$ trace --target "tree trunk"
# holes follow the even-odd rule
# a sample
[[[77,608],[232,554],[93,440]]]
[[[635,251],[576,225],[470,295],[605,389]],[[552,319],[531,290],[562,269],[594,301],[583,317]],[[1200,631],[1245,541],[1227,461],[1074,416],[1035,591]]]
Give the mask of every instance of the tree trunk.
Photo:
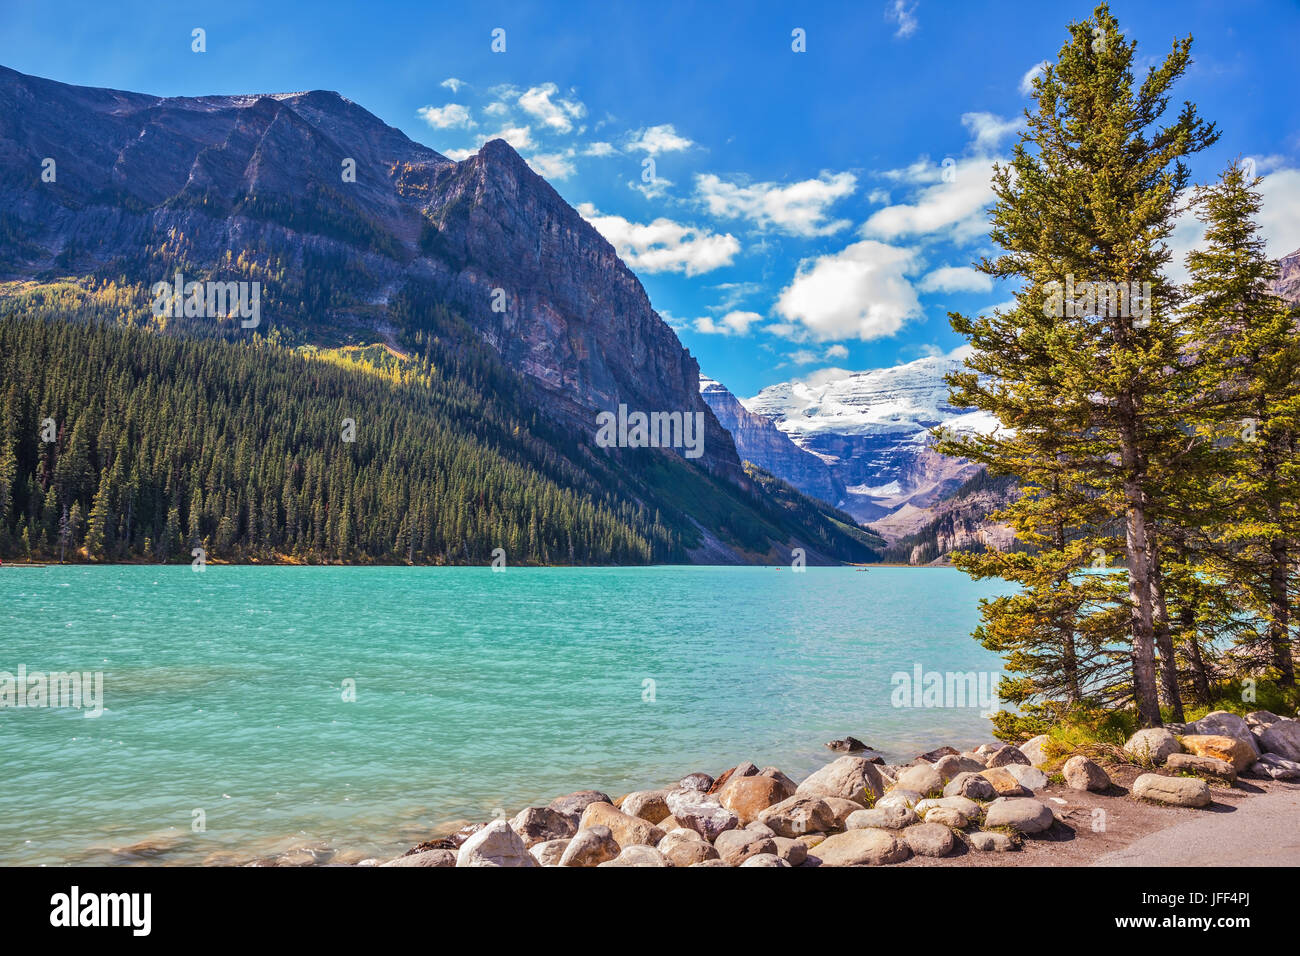
[[[1141,458],[1136,438],[1135,415],[1130,397],[1123,396],[1121,407],[1123,418],[1120,437],[1122,458],[1125,474],[1123,486],[1126,505],[1126,545],[1131,612],[1133,689],[1141,727],[1160,727],[1162,723],[1159,707],[1154,650],[1154,634],[1147,538],[1147,517]]]
[[[1154,621],[1154,638],[1160,657],[1160,677],[1165,703],[1170,707],[1172,720],[1179,723],[1184,721],[1174,643],[1170,628],[1160,560],[1158,537],[1153,531],[1149,537],[1150,576]]]
[[[1196,703],[1209,705],[1211,697],[1210,684],[1201,651],[1195,623],[1195,608],[1189,604],[1183,607],[1180,614],[1180,621],[1188,646],[1188,652],[1193,680],[1193,687]]]
[[[1273,664],[1280,673],[1279,683],[1286,686],[1295,685],[1295,675],[1292,651],[1290,643],[1290,624],[1287,575],[1289,555],[1285,540],[1275,539],[1270,542],[1270,556],[1269,607],[1270,617],[1269,636],[1273,654]]]

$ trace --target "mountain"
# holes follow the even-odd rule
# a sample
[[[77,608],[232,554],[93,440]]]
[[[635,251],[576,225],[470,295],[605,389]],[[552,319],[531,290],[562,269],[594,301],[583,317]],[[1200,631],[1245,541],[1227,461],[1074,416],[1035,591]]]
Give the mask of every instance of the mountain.
[[[817,507],[803,511],[818,527],[800,528],[783,500],[773,499],[743,468],[732,440],[699,393],[699,366],[652,307],[641,284],[608,243],[503,141],[493,141],[461,163],[422,146],[339,94],[325,91],[238,96],[167,97],[66,85],[0,67],[0,312],[51,319],[91,319],[192,338],[222,338],[233,344],[304,351],[318,360],[338,361],[337,349],[378,342],[401,366],[378,370],[403,382],[455,370],[471,408],[503,393],[516,426],[544,436],[555,450],[558,480],[588,488],[590,478],[617,498],[609,506],[670,513],[682,554],[690,560],[787,561],[789,549],[808,538],[829,543],[808,560],[861,560],[865,545]],[[153,287],[180,272],[185,280],[260,283],[260,325],[249,331],[232,316],[152,314]],[[691,460],[686,449],[598,448],[597,414],[619,410],[699,416],[705,430],[701,456]],[[533,447],[527,468],[546,457]]]
[[[929,431],[939,424],[956,430],[990,430],[996,423],[984,413],[963,411],[950,405],[944,375],[962,366],[957,358],[929,357],[891,368],[858,372],[828,371],[808,380],[795,380],[766,387],[754,397],[740,402],[747,410],[771,422],[797,445],[826,464],[835,483],[844,488],[841,499],[832,503],[889,536],[903,536],[927,521],[924,511],[975,474],[977,466],[937,454],[930,446]],[[792,477],[774,472],[795,484]]]
[[[1277,295],[1295,305],[1300,305],[1300,248],[1294,252],[1278,260],[1279,274],[1274,284],[1274,290]]]
[[[918,565],[945,563],[951,551],[1013,550],[1018,546],[1013,530],[1008,526],[990,521],[989,516],[1012,501],[1018,492],[1016,480],[1009,476],[993,477],[982,467],[977,473],[949,495],[935,503],[923,512],[923,520],[915,529],[900,537],[896,536],[883,551],[882,557],[885,561]]]
[[[722,425],[731,435],[741,458],[782,479],[801,491],[835,506],[845,498],[844,486],[833,477],[829,467],[822,459],[798,446],[768,418],[749,412],[723,384],[701,374],[699,391]]]

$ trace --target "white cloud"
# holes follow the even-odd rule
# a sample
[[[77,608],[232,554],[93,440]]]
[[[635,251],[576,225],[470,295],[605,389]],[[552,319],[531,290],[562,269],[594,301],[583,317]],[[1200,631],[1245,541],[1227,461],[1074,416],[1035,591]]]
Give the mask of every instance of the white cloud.
[[[572,159],[575,151],[571,149],[567,151],[543,154],[533,154],[526,159],[532,169],[547,180],[564,180],[576,171]]]
[[[836,344],[829,347],[826,351],[824,357],[827,360],[847,358],[849,354],[849,350],[844,345]]]
[[[444,151],[444,155],[456,162],[460,162],[476,154],[477,150],[473,149],[451,149]]]
[[[509,108],[507,104],[501,101],[493,101],[483,108],[482,112],[486,115],[497,116],[503,116],[508,112]]]
[[[446,129],[459,127],[468,128],[474,125],[468,107],[461,104],[451,103],[441,107],[427,106],[422,107],[417,111],[419,116],[435,129]]]
[[[584,155],[596,157],[606,157],[616,153],[616,149],[609,142],[592,142],[583,151]]]
[[[867,240],[850,245],[839,253],[802,261],[792,282],[781,292],[775,307],[776,312],[795,323],[801,323],[816,340],[857,338],[866,341],[895,334],[909,320],[923,314],[916,292],[906,277],[917,265],[916,251]]]
[[[546,127],[560,133],[568,133],[573,130],[574,122],[586,115],[586,106],[579,101],[567,99],[558,96],[558,87],[553,83],[544,83],[527,90],[519,96],[518,103],[521,109],[538,120]]]
[[[663,177],[656,176],[648,182],[641,180],[632,180],[628,182],[629,187],[639,192],[647,199],[656,200],[664,196],[669,188],[674,185],[673,181]]]
[[[458,93],[461,88],[465,85],[464,81],[454,77],[450,77],[443,80],[440,85],[451,90],[453,94]]]
[[[743,336],[748,334],[750,328],[753,324],[762,320],[762,316],[755,312],[743,311],[731,311],[716,320],[710,317],[699,318],[695,320],[694,327],[697,332],[708,334],[737,335]]]
[[[1032,94],[1033,86],[1033,80],[1044,72],[1048,62],[1044,60],[1031,67],[1023,76],[1019,84],[1019,92],[1023,95],[1027,96]]]
[[[1297,250],[1300,245],[1300,169],[1278,169],[1265,176],[1259,186],[1261,205],[1259,216],[1260,233],[1266,244],[1266,254],[1275,259],[1280,258]]]
[[[979,111],[962,114],[961,122],[972,133],[974,150],[978,153],[986,153],[996,149],[1001,139],[1016,130],[1020,124],[1020,119],[1004,120],[993,113]]]
[[[517,151],[531,149],[535,144],[531,135],[531,128],[527,126],[518,127],[514,126],[504,128],[495,133],[481,138],[483,143],[493,139],[504,139]]]
[[[875,212],[862,227],[862,235],[888,240],[940,233],[959,242],[978,238],[988,232],[987,209],[995,199],[991,183],[993,159],[981,156],[954,160],[946,171],[933,166],[940,180],[921,190],[913,203],[891,205]],[[942,172],[948,172],[952,182],[942,182]]]
[[[672,124],[663,124],[633,131],[628,134],[627,147],[628,151],[643,151],[651,155],[662,153],[683,151],[695,145],[689,138],[679,135]]]
[[[760,183],[745,185],[727,182],[712,174],[702,174],[696,176],[696,194],[713,216],[749,219],[761,228],[773,227],[788,234],[808,237],[829,235],[851,225],[847,220],[825,221],[829,207],[836,201],[853,193],[857,178],[849,172],[834,174],[825,171],[817,178],[786,185],[775,183]]]
[[[884,16],[886,21],[898,23],[895,37],[904,38],[910,36],[916,31],[918,24],[915,15],[917,4],[914,0],[890,0],[886,6]]]
[[[987,292],[992,290],[993,282],[990,276],[969,267],[944,266],[931,272],[922,279],[918,286],[921,292]]]
[[[633,223],[621,216],[600,214],[591,203],[578,205],[578,212],[607,239],[630,267],[647,272],[678,272],[692,276],[730,265],[740,250],[740,242],[730,234],[718,234],[661,217],[648,224]]]

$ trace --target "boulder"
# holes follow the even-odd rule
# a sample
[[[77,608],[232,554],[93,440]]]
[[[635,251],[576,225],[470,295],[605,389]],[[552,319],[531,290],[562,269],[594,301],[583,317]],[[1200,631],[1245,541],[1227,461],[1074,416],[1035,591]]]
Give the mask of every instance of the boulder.
[[[610,804],[602,803],[592,803],[584,810],[578,829],[587,829],[594,826],[608,827],[621,850],[633,845],[655,846],[665,835],[664,830],[645,820],[622,812]]]
[[[802,795],[821,797],[835,797],[851,800],[864,807],[885,793],[885,785],[876,766],[863,758],[854,756],[844,756],[819,769],[799,784],[796,793]]]
[[[402,856],[378,865],[382,867],[455,867],[457,859],[457,851],[452,849],[432,849],[421,852]]]
[[[711,843],[721,832],[739,827],[739,817],[735,812],[721,805],[716,794],[704,794],[694,790],[675,790],[667,792],[666,801],[674,819],[682,826],[693,830]]]
[[[833,740],[826,743],[825,746],[833,751],[843,753],[852,753],[869,749],[868,746],[856,738],[851,736],[846,736],[845,738]]]
[[[835,829],[844,829],[847,818],[853,813],[863,809],[863,805],[853,801],[836,797],[828,796],[821,798],[831,810],[835,820]]]
[[[1129,738],[1123,746],[1124,751],[1139,760],[1149,760],[1156,764],[1162,763],[1172,753],[1182,752],[1182,747],[1175,736],[1169,731],[1163,728],[1148,728],[1139,730]]]
[[[537,861],[529,852],[523,841],[506,820],[493,820],[463,843],[457,855],[455,867],[535,867],[539,865]]]
[[[797,794],[762,811],[758,820],[771,828],[778,836],[796,838],[803,834],[813,832],[827,832],[835,829],[837,825],[834,813],[826,801],[818,797]]]
[[[1013,763],[1023,764],[1027,766],[1031,765],[1029,758],[1016,746],[1004,746],[990,754],[987,761],[987,767],[992,768],[1001,767]]]
[[[571,841],[570,839],[554,839],[532,846],[529,851],[542,866],[559,866],[564,853]]]
[[[1166,770],[1172,773],[1191,773],[1200,776],[1214,778],[1230,785],[1237,780],[1237,771],[1233,764],[1216,758],[1186,753],[1169,755],[1164,766]]]
[[[918,802],[924,799],[924,795],[916,791],[895,788],[889,791],[886,795],[875,802],[874,807],[879,808],[886,806],[899,806],[912,807]]]
[[[599,802],[613,804],[612,799],[603,792],[591,790],[582,790],[554,799],[547,807],[570,818],[576,828],[585,808],[592,803]]]
[[[1006,797],[1023,797],[1031,795],[1031,791],[1022,786],[1016,778],[1002,765],[989,767],[980,774],[991,784],[998,795]]]
[[[691,864],[692,867],[729,867],[729,864],[726,863],[719,858],[714,858]]]
[[[1236,714],[1225,711],[1213,711],[1188,726],[1188,734],[1195,735],[1226,736],[1239,741],[1249,749],[1252,759],[1257,758],[1260,752],[1250,725],[1247,720]]]
[[[790,867],[791,864],[777,855],[772,853],[754,855],[739,865],[745,867]]]
[[[714,848],[722,859],[733,866],[738,866],[751,857],[760,854],[775,854],[777,848],[773,839],[747,830],[731,830],[720,834],[714,844]]]
[[[1054,815],[1049,807],[1035,799],[1029,798],[996,799],[987,809],[984,824],[986,828],[1006,827],[1024,834],[1033,834],[1042,832],[1050,828],[1054,821]]]
[[[1043,789],[1048,785],[1048,777],[1043,771],[1030,765],[1024,765],[1015,763],[1004,765],[1003,769],[1009,773],[1022,787],[1031,792]]]
[[[950,781],[943,791],[944,797],[959,796],[974,800],[992,800],[998,795],[993,783],[980,772],[966,772],[958,775]]]
[[[951,828],[936,823],[924,822],[909,826],[902,831],[902,835],[912,853],[919,856],[942,857],[949,855],[955,849],[955,840]]]
[[[968,835],[970,844],[974,849],[985,852],[1007,852],[1015,849],[1015,841],[1005,833],[993,831],[977,831]]]
[[[853,829],[842,833],[829,836],[816,847],[816,855],[824,866],[860,866],[883,865],[904,862],[912,853],[907,844],[891,831],[879,829]]]
[[[561,857],[559,865],[565,867],[594,867],[618,857],[621,849],[609,828],[604,826],[593,826],[578,831],[568,844]]]
[[[944,788],[944,782],[939,773],[929,763],[904,769],[898,774],[895,785],[895,789],[911,790],[927,795],[934,793],[941,793]]]
[[[745,826],[756,819],[762,810],[793,795],[796,788],[775,777],[759,775],[731,779],[717,794],[720,804],[735,813],[741,826]]]
[[[1277,722],[1282,718],[1272,712],[1262,710],[1248,713],[1244,717],[1246,722],[1253,730],[1265,727]]]
[[[918,823],[920,819],[915,811],[909,808],[891,805],[869,809],[859,809],[847,817],[844,824],[847,829],[876,828],[898,830]]]
[[[1258,737],[1260,748],[1263,752],[1274,754],[1289,761],[1300,761],[1300,720],[1280,719],[1278,721],[1265,727]]]
[[[932,810],[936,808],[945,808],[954,810],[972,820],[977,818],[982,812],[980,805],[971,799],[957,795],[924,800],[917,804],[915,808],[916,812],[923,817]]]
[[[970,825],[973,818],[966,814],[954,808],[942,806],[934,806],[921,813],[922,819],[926,822],[954,829],[962,829]]]
[[[630,793],[623,800],[619,808],[622,812],[642,819],[652,824],[658,825],[670,815],[666,801],[666,790],[647,790]]]
[[[756,775],[759,771],[758,767],[751,762],[747,761],[728,770],[715,779],[707,792],[711,794],[716,794],[731,779],[740,777]]]
[[[1244,770],[1254,763],[1258,758],[1257,751],[1235,738],[1222,735],[1208,735],[1195,734],[1182,737],[1180,741],[1184,750],[1195,755],[1217,759],[1232,764],[1237,772]]]
[[[1043,748],[1051,738],[1045,734],[1034,736],[1019,747],[1028,760],[1031,766],[1041,769],[1049,759]]]
[[[701,772],[696,772],[684,776],[678,783],[678,789],[695,790],[702,792],[708,792],[714,783],[714,779],[711,775]]]
[[[1097,792],[1105,792],[1113,783],[1104,769],[1084,755],[1076,755],[1069,758],[1061,768],[1067,786],[1075,790]]]
[[[1149,773],[1140,775],[1134,782],[1131,791],[1134,797],[1168,805],[1191,807],[1205,807],[1211,803],[1211,794],[1205,781],[1196,778],[1167,776],[1158,774]]]
[[[808,856],[808,845],[800,840],[783,837],[775,837],[773,841],[776,847],[776,853],[778,857],[786,861],[790,866],[795,867],[802,865]]]
[[[758,833],[770,838],[775,838],[777,833],[765,824],[756,820],[748,824],[744,829],[750,832]]]
[[[656,847],[674,867],[687,867],[703,861],[721,858],[716,849],[700,837],[695,831],[685,828],[681,828],[668,832]]]
[[[1295,761],[1284,758],[1272,753],[1264,753],[1260,758],[1251,768],[1252,773],[1261,776],[1267,776],[1276,780],[1295,780],[1300,779],[1300,761]]]
[[[633,845],[622,849],[618,856],[614,859],[600,863],[598,867],[667,867],[672,866],[667,858],[654,847],[642,845]]]
[[[528,848],[547,841],[570,838],[576,831],[576,824],[570,817],[549,807],[530,807],[522,811],[510,820],[509,825],[520,837]]]
[[[918,756],[915,760],[933,764],[945,756],[954,756],[959,754],[959,751],[949,746],[944,746]]]
[[[973,772],[977,773],[985,769],[985,764],[975,759],[959,755],[944,755],[935,762],[934,767],[945,784],[949,782],[960,773],[967,772]]]

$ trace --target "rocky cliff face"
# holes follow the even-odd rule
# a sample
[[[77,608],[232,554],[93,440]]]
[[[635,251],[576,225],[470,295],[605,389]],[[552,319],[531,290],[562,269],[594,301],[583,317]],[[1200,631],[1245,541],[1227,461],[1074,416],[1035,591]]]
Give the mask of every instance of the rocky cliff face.
[[[701,394],[723,427],[731,434],[740,457],[783,479],[802,491],[832,505],[836,505],[844,499],[845,490],[822,459],[798,446],[768,418],[749,412],[723,384],[702,375],[699,384]]]
[[[1279,274],[1274,286],[1275,293],[1289,302],[1296,305],[1300,305],[1300,249],[1278,260]]]
[[[148,286],[182,268],[186,279],[259,279],[264,283],[263,321],[295,341],[346,341],[365,336],[398,341],[419,331],[419,302],[450,308],[474,326],[507,363],[539,387],[549,414],[593,437],[598,410],[701,413],[707,429],[701,465],[747,488],[733,442],[698,393],[699,366],[653,309],[641,285],[609,244],[503,141],[494,141],[460,164],[418,144],[352,102],[330,92],[176,99],[71,86],[0,69],[0,279],[95,275]],[[53,181],[41,176],[53,159]]]

